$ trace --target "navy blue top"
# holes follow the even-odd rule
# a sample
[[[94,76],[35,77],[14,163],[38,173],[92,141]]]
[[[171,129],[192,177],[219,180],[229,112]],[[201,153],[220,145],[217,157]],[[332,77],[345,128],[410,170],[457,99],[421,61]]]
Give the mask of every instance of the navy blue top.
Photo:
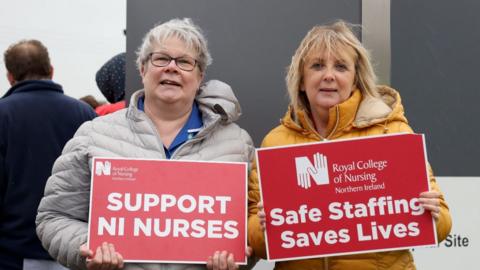
[[[191,139],[200,131],[203,126],[202,114],[201,113],[196,102],[193,103],[193,104],[191,113],[187,121],[183,127],[177,135],[174,140],[168,148],[164,146],[165,153],[167,159],[170,159],[172,155],[175,151],[177,149],[183,144],[187,141]],[[144,111],[144,97],[140,97],[137,105],[140,110]]]
[[[43,195],[46,182],[51,173],[53,164],[60,154],[67,141],[71,139],[78,128],[83,122],[93,119],[96,115],[92,108],[85,103],[64,95],[61,86],[49,80],[30,80],[17,83],[0,99],[0,269],[22,269],[23,258],[40,259],[50,259],[49,255],[43,248],[36,234],[35,220],[39,203]]]

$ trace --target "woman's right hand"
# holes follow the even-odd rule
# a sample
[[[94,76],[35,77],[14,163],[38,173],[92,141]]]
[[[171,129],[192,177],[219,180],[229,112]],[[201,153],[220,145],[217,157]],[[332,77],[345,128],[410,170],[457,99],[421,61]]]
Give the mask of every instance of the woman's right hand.
[[[87,245],[85,244],[80,247],[80,255],[86,258],[87,265],[87,269],[92,270],[108,270],[119,269],[123,268],[124,264],[123,262],[123,258],[120,253],[116,252],[113,244],[109,244],[105,242],[100,246],[98,246],[95,253],[92,250],[88,249]]]
[[[257,205],[258,210],[257,214],[258,218],[259,216],[260,224],[262,231],[265,231],[266,217],[264,210],[263,203],[264,202],[259,202]]]

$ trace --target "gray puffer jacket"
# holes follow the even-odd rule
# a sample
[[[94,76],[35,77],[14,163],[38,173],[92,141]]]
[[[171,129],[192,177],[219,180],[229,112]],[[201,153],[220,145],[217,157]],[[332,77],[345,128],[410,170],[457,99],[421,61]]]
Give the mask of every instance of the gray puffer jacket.
[[[90,182],[92,161],[92,157],[119,157],[165,159],[163,144],[152,121],[137,106],[138,98],[145,94],[142,89],[133,94],[128,108],[103,117],[99,117],[82,125],[71,140],[67,144],[53,166],[52,175],[48,180],[45,190],[45,194],[39,206],[36,222],[38,235],[43,245],[54,258],[64,265],[72,269],[86,269],[85,259],[79,256],[79,247],[87,242],[87,226],[89,210]],[[175,151],[171,158],[187,160],[250,162],[254,148],[251,138],[248,133],[233,123],[241,114],[239,103],[228,85],[219,81],[209,81],[201,89],[196,98],[200,110],[202,114],[204,126],[195,137],[186,142]],[[136,269],[205,269],[205,265],[155,264],[133,264],[126,264],[125,269],[131,270]]]

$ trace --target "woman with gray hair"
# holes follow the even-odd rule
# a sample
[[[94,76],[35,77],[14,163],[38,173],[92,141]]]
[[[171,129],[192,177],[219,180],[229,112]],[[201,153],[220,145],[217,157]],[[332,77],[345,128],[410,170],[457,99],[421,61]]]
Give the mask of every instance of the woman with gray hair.
[[[122,256],[117,252],[112,244],[105,243],[91,250],[86,247],[87,236],[92,158],[104,156],[113,157],[159,159],[250,162],[254,148],[250,136],[233,122],[239,117],[241,112],[237,99],[228,85],[219,81],[212,81],[202,84],[206,68],[211,62],[206,40],[198,27],[189,19],[174,19],[154,27],[147,33],[138,51],[137,65],[142,79],[143,89],[137,91],[132,95],[129,107],[106,116],[98,118],[81,126],[72,140],[68,142],[61,157],[56,161],[45,190],[45,195],[40,204],[37,217],[37,234],[53,258],[71,269],[114,269],[124,267],[128,269],[166,269],[164,264],[124,264]],[[208,268],[219,269],[234,269],[238,268],[232,255],[225,252],[215,252],[209,260]],[[192,265],[170,264],[167,269],[205,269],[206,265]]]

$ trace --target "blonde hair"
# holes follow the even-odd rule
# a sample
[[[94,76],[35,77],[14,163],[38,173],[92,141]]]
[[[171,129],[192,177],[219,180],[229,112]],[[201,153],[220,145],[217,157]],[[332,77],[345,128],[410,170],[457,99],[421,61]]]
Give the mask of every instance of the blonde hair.
[[[338,21],[330,25],[315,26],[309,31],[300,44],[292,58],[286,78],[287,87],[290,98],[290,104],[296,109],[300,108],[307,109],[309,108],[306,94],[300,89],[303,79],[305,61],[311,52],[316,51],[321,51],[328,54],[341,55],[345,55],[345,48],[351,48],[355,54],[353,56],[355,64],[355,86],[362,91],[363,95],[378,96],[376,88],[376,77],[370,60],[370,56],[368,52],[351,30],[352,25],[348,24],[343,21]]]

